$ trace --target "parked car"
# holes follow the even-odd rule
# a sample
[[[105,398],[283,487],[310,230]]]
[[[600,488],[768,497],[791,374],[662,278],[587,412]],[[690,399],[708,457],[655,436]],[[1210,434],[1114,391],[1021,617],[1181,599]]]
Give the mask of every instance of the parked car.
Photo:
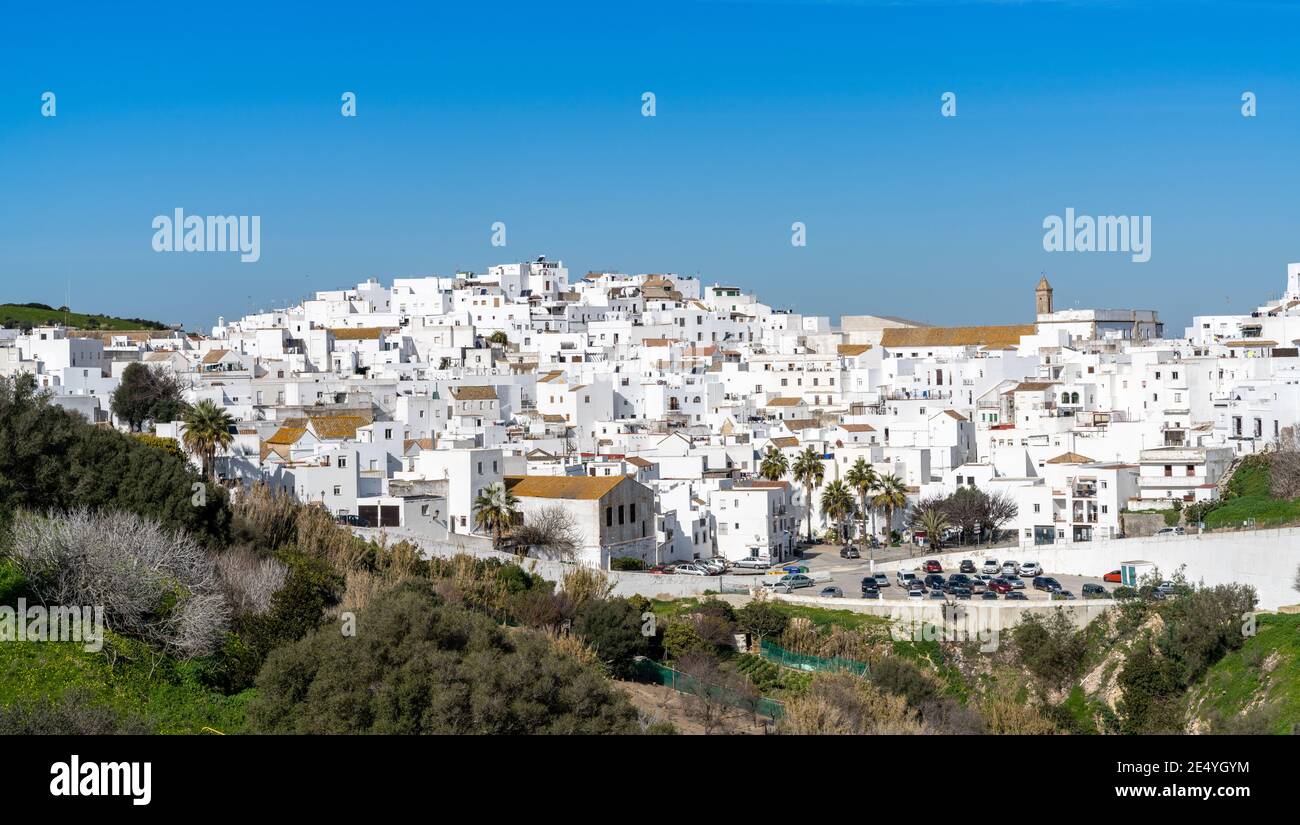
[[[819,596],[829,598],[841,598],[843,595],[841,588],[837,586],[827,586],[820,591]]]
[[[1115,570],[1104,574],[1103,581],[1109,583],[1122,583],[1122,575],[1120,570]]]
[[[944,576],[933,573],[925,576],[923,581],[926,587],[930,589],[942,589],[945,581]]]
[[[1102,585],[1091,583],[1086,583],[1082,585],[1081,592],[1083,598],[1108,598],[1110,594]]]
[[[931,591],[929,599],[935,600],[933,599],[942,600],[948,598],[942,589],[936,589]]]
[[[996,600],[1000,597],[997,592],[992,590],[986,590],[981,596],[981,600]]]
[[[1043,575],[1043,568],[1036,562],[1029,561],[1021,564],[1018,572],[1021,577],[1037,577]]]
[[[909,599],[918,600],[925,598],[925,592],[920,589],[909,589],[907,596]],[[939,597],[943,597],[941,593]]]
[[[1071,591],[1061,590],[1050,592],[1049,598],[1053,600],[1076,600],[1076,596]]]
[[[737,568],[756,569],[765,569],[771,566],[769,562],[756,556],[749,556],[734,562],[732,566]]]
[[[879,591],[879,585],[874,577],[867,576],[861,580],[861,588],[864,598],[869,591]]]
[[[1033,589],[1045,591],[1050,593],[1062,590],[1062,587],[1058,581],[1050,577],[1038,576],[1033,579]]]
[[[860,552],[856,547],[850,546],[845,546],[840,551],[840,557],[847,559],[860,559]]]
[[[678,575],[709,576],[708,570],[693,564],[679,564],[674,568],[673,572]]]
[[[810,571],[808,567],[801,565],[787,565],[781,568],[781,570],[790,574],[806,574]]]
[[[668,574],[672,573],[672,569],[670,565],[659,564],[648,568],[647,572],[654,574]]]
[[[696,560],[694,565],[705,570],[708,575],[721,575],[726,569],[725,563],[711,559],[706,560]]]
[[[1003,576],[1004,580],[1011,584],[1014,589],[1019,590],[1023,590],[1026,586],[1024,581],[1021,577],[1014,575],[1010,576]]]
[[[968,587],[959,586],[951,588],[949,595],[957,599],[968,600],[972,597],[972,590]]]
[[[1159,536],[1166,535],[1185,535],[1185,528],[1181,526],[1173,526],[1171,527],[1165,527],[1158,530],[1155,535]]]
[[[369,527],[370,523],[369,519],[364,518],[358,515],[352,514],[339,515],[336,519],[337,524],[356,527]]]
[[[1014,588],[1013,585],[1004,578],[994,578],[989,584],[989,591],[1004,594],[1011,592]]]
[[[987,582],[978,578],[971,578],[969,586],[972,592],[972,593],[978,595],[988,591],[988,587]]]
[[[779,579],[769,580],[764,582],[764,586],[775,590],[779,592],[789,593],[796,589],[808,587],[812,587],[815,583],[809,576],[798,573],[792,573],[781,576]]]
[[[995,575],[999,574],[1001,571],[1001,566],[996,559],[986,559],[983,563],[980,571],[982,574]]]
[[[916,573],[909,571],[898,571],[896,575],[896,579],[899,586],[906,587],[913,581],[917,581]]]
[[[924,562],[923,567],[924,572],[929,573],[942,573],[943,571],[942,566],[938,560],[931,559]]]
[[[1019,566],[1017,562],[1013,560],[1004,560],[1000,571],[1003,577],[1012,576],[1017,574],[1019,570]]]
[[[888,587],[890,584],[887,574],[882,572],[873,574],[873,577],[879,587]]]
[[[977,572],[976,567],[973,561],[969,559],[963,559],[959,565],[959,572],[963,573],[972,574]]]
[[[1022,592],[1014,590],[1004,595],[1003,600],[1027,600],[1027,596]]]
[[[928,589],[924,583],[924,582],[919,579],[912,579],[907,584],[907,588],[909,592],[914,591],[919,591],[924,592]]]

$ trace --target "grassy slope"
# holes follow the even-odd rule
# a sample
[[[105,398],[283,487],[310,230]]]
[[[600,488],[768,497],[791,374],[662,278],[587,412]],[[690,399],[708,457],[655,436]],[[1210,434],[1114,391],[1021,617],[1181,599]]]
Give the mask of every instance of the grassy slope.
[[[197,676],[198,665],[154,657],[143,643],[107,633],[103,651],[88,653],[80,643],[0,641],[0,708],[18,702],[50,701],[72,688],[87,692],[95,703],[112,708],[122,715],[146,719],[158,733],[197,734],[206,726],[228,734],[242,729],[246,704],[253,694],[252,690],[230,697],[200,685]],[[21,576],[9,562],[0,561],[0,604],[14,606],[25,590]]]
[[[1236,716],[1262,702],[1275,706],[1279,712],[1273,732],[1290,734],[1295,725],[1300,724],[1300,615],[1262,615],[1259,620],[1258,633],[1247,640],[1242,648],[1227,655],[1213,666],[1199,684],[1192,689],[1189,699],[1192,707],[1199,707],[1203,718],[1211,708],[1225,718]]]
[[[1269,492],[1269,474],[1265,461],[1248,459],[1239,466],[1229,483],[1229,490],[1233,497],[1226,500],[1224,504],[1210,512],[1205,518],[1206,528],[1236,526],[1248,519],[1255,519],[1258,525],[1288,523],[1300,520],[1300,500],[1274,499]]]
[[[0,325],[11,322],[21,325],[43,325],[54,323],[87,330],[101,329],[112,330],[165,329],[164,325],[151,321],[146,322],[117,318],[111,316],[71,312],[66,313],[55,310],[49,310],[18,306],[11,304],[0,304]]]

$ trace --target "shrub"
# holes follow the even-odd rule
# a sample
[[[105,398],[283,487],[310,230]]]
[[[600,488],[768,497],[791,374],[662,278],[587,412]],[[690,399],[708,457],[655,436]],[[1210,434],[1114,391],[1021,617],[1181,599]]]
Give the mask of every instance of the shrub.
[[[77,689],[68,689],[56,699],[23,700],[6,707],[0,705],[0,736],[60,735],[64,736],[139,735],[152,733],[150,726],[142,719],[126,716],[95,702],[89,692]]]
[[[616,571],[641,571],[646,569],[645,562],[638,558],[621,556],[611,558],[610,563],[610,569]]]
[[[624,678],[630,675],[634,657],[645,654],[648,647],[647,638],[642,632],[641,613],[625,599],[611,599],[607,600],[589,600],[578,607],[574,620],[574,630],[592,649],[613,675]]]
[[[1057,608],[1046,621],[1037,615],[1026,615],[1013,629],[1011,635],[1018,663],[1042,684],[1052,689],[1060,689],[1076,681],[1083,665],[1087,645],[1085,635],[1076,629],[1064,612]]]
[[[444,604],[428,581],[412,580],[389,591],[358,617],[358,635],[350,638],[328,629],[317,630],[300,641],[274,651],[257,679],[258,694],[249,707],[249,726],[253,732],[307,734],[317,733],[492,734],[563,733],[590,734],[639,732],[636,712],[624,696],[594,670],[558,653],[543,635],[503,631],[491,619]]]
[[[156,522],[128,513],[95,514],[83,508],[64,515],[39,516],[25,511],[18,514],[13,523],[11,557],[23,573],[32,591],[46,604],[103,606],[108,627],[183,658],[211,653],[220,642],[230,618],[215,563],[203,547],[186,533],[167,531]]]
[[[916,712],[902,696],[881,689],[869,681],[848,673],[820,673],[814,676],[803,694],[787,702],[785,714],[778,729],[779,733],[805,735],[919,734],[925,732]]]

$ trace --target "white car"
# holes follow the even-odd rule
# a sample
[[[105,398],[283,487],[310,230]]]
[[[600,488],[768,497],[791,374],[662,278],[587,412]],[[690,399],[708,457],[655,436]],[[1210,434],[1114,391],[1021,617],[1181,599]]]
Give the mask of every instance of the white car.
[[[765,569],[770,566],[770,562],[755,556],[751,556],[739,560],[731,564],[735,568],[758,569]]]
[[[992,576],[997,575],[1003,570],[996,559],[986,559],[983,563],[980,573]]]
[[[1043,571],[1040,565],[1036,562],[1025,562],[1021,564],[1018,572],[1021,577],[1037,577],[1043,575]]]
[[[1001,573],[1003,577],[1014,576],[1018,574],[1019,566],[1017,562],[1013,560],[1007,560],[1002,563]]]
[[[906,571],[898,571],[896,575],[896,579],[899,586],[906,588],[912,582],[917,580],[916,574],[914,572]]]
[[[695,566],[699,567],[705,570],[708,575],[719,575],[725,571],[725,564],[717,560],[711,559],[701,559],[694,562]]]
[[[787,574],[777,579],[771,579],[764,582],[762,586],[769,588],[785,593],[790,593],[796,589],[814,586],[814,581],[809,576],[802,574]]]
[[[1014,589],[1025,589],[1025,583],[1023,579],[1016,575],[1007,575],[1002,577],[1007,583],[1011,584]]]
[[[706,576],[710,575],[707,570],[692,564],[679,564],[674,569],[674,573],[678,575],[685,575]]]

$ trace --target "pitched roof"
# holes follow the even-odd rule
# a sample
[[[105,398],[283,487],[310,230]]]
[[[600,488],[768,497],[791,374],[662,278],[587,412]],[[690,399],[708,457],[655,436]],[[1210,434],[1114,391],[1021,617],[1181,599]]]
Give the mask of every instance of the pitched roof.
[[[942,413],[957,421],[967,421],[968,419],[963,415],[951,409],[945,409]]]
[[[779,449],[797,447],[799,444],[798,438],[791,436],[779,436],[771,438],[771,443]]]
[[[470,386],[459,386],[451,388],[451,392],[454,399],[459,401],[472,400],[498,400],[496,387],[491,385],[474,385]]]
[[[307,430],[301,427],[282,426],[270,437],[265,440],[265,443],[269,445],[290,445],[296,443]]]
[[[1039,392],[1047,390],[1056,385],[1057,382],[1046,382],[1024,381],[1004,391],[1003,394],[1022,392]]]
[[[817,419],[809,418],[807,419],[791,419],[783,422],[790,430],[800,430],[816,428],[822,425]]]
[[[212,364],[217,363],[231,351],[227,349],[214,349],[205,354],[202,359],[202,364]]]
[[[875,432],[875,429],[872,425],[863,423],[864,424],[843,424],[837,425],[842,429],[848,432]]]
[[[637,467],[646,468],[653,466],[653,462],[648,461],[648,460],[638,456],[632,456],[625,459],[628,463],[632,464]]]
[[[1261,339],[1243,339],[1239,340],[1233,340],[1224,342],[1224,346],[1236,348],[1245,348],[1272,347],[1277,345],[1277,341]]]
[[[642,345],[648,347],[666,347],[680,342],[678,339],[662,338],[647,338],[642,341]]]
[[[768,400],[767,406],[796,406],[802,403],[802,399],[794,397],[779,397]]]
[[[1087,464],[1094,463],[1093,459],[1075,452],[1067,452],[1053,458],[1047,460],[1046,463],[1051,464]]]
[[[311,427],[320,438],[343,439],[355,439],[357,428],[372,423],[372,419],[368,416],[347,414],[343,415],[334,415],[310,416]]]
[[[434,449],[434,440],[431,438],[421,438],[417,439],[404,439],[404,452],[409,452],[414,445],[421,450],[430,450]]]
[[[336,340],[377,340],[381,337],[382,327],[355,327],[353,328],[330,328],[330,331]]]
[[[950,327],[892,327],[884,329],[880,346],[887,348],[938,346],[1008,346],[1017,345],[1021,336],[1032,335],[1037,331],[1034,324],[1017,325]]]
[[[837,354],[843,356],[848,356],[853,357],[858,356],[868,351],[873,347],[869,344],[839,344],[837,347]]]
[[[629,480],[627,476],[620,475],[616,476],[524,476],[511,488],[511,492],[518,497],[553,499],[588,500],[596,500],[602,498],[619,484]]]

